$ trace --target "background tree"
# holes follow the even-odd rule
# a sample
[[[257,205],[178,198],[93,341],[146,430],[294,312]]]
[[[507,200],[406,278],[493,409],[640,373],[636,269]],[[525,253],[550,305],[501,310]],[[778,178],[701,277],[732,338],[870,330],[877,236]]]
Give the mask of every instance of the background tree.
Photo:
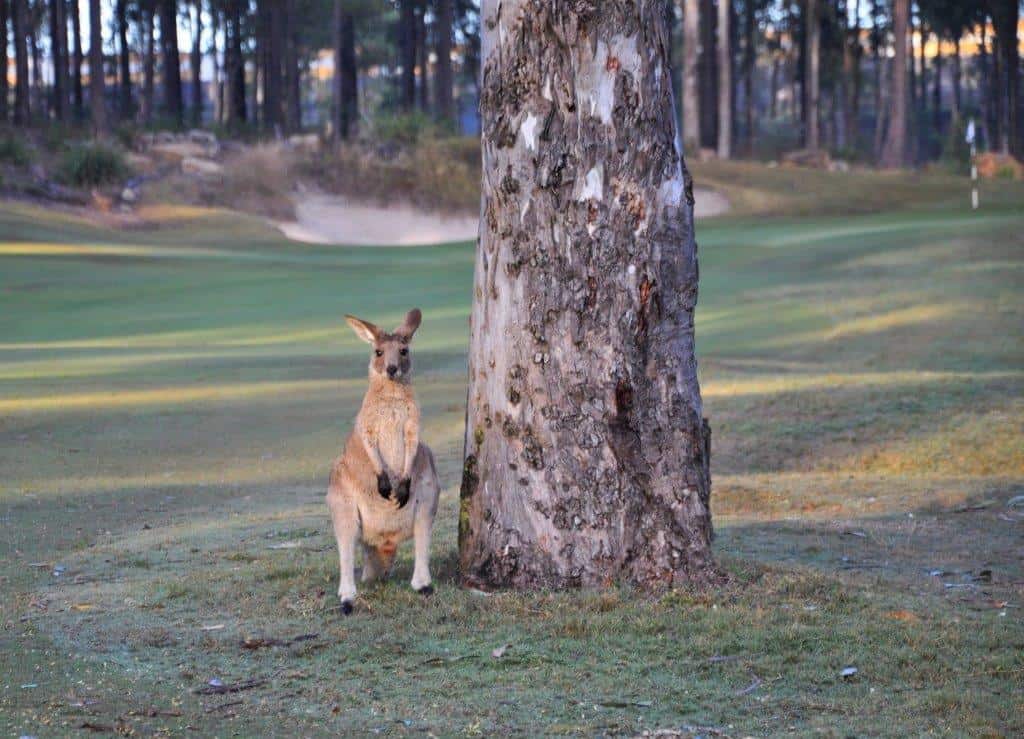
[[[121,116],[126,119],[133,117],[135,112],[135,108],[132,90],[131,71],[131,49],[128,39],[128,0],[115,0],[115,21],[118,39],[119,65],[119,95]]]
[[[1020,13],[1019,0],[988,0],[989,12],[991,16],[999,53],[997,83],[994,97],[998,114],[997,129],[999,133],[998,146],[1004,153],[1020,154],[1022,150],[1020,122],[1020,69],[1018,28]]]
[[[819,126],[820,122],[820,38],[821,22],[819,13],[818,0],[804,0],[805,24],[807,40],[806,45],[807,73],[806,112],[805,118],[806,132],[806,147],[815,152],[820,146]]]
[[[79,4],[78,0],[69,0],[68,7],[68,12],[70,16],[73,41],[73,49],[71,53],[71,64],[70,69],[73,106],[76,120],[82,120],[84,116],[84,96],[82,80],[82,68],[84,60]]]
[[[179,127],[183,122],[184,109],[177,28],[178,10],[177,0],[158,0],[159,6],[160,36],[163,89],[163,105],[165,114]]]
[[[451,59],[452,45],[452,31],[454,23],[452,0],[436,0],[435,5],[437,16],[435,27],[437,65],[436,68],[435,83],[436,108],[438,119],[450,126],[454,124],[454,109],[452,63]]]
[[[203,7],[202,0],[194,0],[191,17],[192,45],[190,63],[192,74],[191,103],[193,125],[198,126],[202,124],[203,118],[203,98],[202,67]]]
[[[696,154],[700,147],[700,123],[701,119],[700,110],[699,74],[698,66],[700,41],[700,0],[683,0],[683,90],[682,99],[683,139],[685,151]]]
[[[335,50],[334,100],[335,130],[339,138],[346,139],[355,134],[358,118],[357,65],[355,43],[355,17],[345,0],[334,0]]]
[[[67,29],[65,0],[50,0],[50,57],[53,76],[52,92],[53,108],[53,115],[59,121],[68,121],[70,110],[70,82],[68,73]]]
[[[731,25],[732,3],[728,0],[718,0],[717,50],[718,54],[718,129],[717,152],[719,158],[726,159],[731,158],[732,143],[733,111],[732,50]]]
[[[100,0],[89,0],[90,45],[89,54],[90,106],[93,129],[97,135],[102,135],[106,132],[107,126],[105,103],[105,82],[102,31],[102,16]]]
[[[27,0],[11,0],[12,4],[11,23],[14,40],[16,70],[14,120],[16,124],[27,125],[30,120],[29,58],[27,44],[27,36],[29,20],[28,15]]]
[[[893,69],[891,77],[891,89],[888,122],[888,131],[880,160],[881,166],[892,168],[902,167],[906,164],[907,150],[906,136],[907,128],[908,23],[910,11],[910,0],[893,0],[892,7],[893,33]]]
[[[690,178],[676,148],[665,16],[661,2],[589,4],[583,12],[555,1],[537,2],[485,0],[482,7],[483,191],[471,329],[470,374],[460,525],[460,558],[467,581],[518,587],[596,585],[617,579],[651,587],[712,581],[718,576],[710,552],[708,432],[703,423],[693,348],[693,312],[698,289]]]
[[[8,122],[9,113],[8,108],[9,86],[8,78],[9,62],[8,50],[9,46],[8,26],[10,11],[10,0],[0,0],[0,44],[3,72],[0,76],[0,126]]]

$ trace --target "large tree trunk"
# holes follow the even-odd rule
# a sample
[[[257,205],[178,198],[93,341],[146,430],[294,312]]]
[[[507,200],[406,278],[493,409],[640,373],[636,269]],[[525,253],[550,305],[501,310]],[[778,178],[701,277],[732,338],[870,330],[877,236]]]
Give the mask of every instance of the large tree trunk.
[[[192,26],[192,46],[190,63],[192,72],[191,104],[193,125],[198,126],[202,125],[203,119],[203,108],[204,98],[201,73],[202,69],[202,0],[196,0],[194,4],[195,8],[195,14]]]
[[[821,26],[818,9],[818,0],[805,0],[807,44],[807,100],[806,123],[806,147],[813,151],[818,149],[820,145],[819,127],[820,115],[820,30]]]
[[[906,142],[907,122],[907,39],[909,8],[910,0],[893,0],[893,22],[894,50],[887,135],[881,158],[880,165],[889,168],[898,168],[906,165],[907,146]]]
[[[104,135],[107,125],[105,102],[105,79],[102,43],[102,21],[100,0],[89,0],[89,10],[90,37],[89,58],[90,104],[93,129],[97,135]]]
[[[11,0],[0,0],[0,43],[2,66],[2,74],[0,74],[0,126],[7,124],[9,115],[8,106],[9,85],[8,78],[9,61],[8,52],[9,39],[8,34],[9,6]]]
[[[849,33],[844,42],[844,76],[848,85],[848,96],[845,106],[845,119],[844,123],[849,145],[856,150],[859,138],[858,128],[859,124],[860,100],[862,83],[861,74],[861,66],[862,48],[860,40],[861,27],[860,22],[860,0],[856,0],[854,7],[854,21]]]
[[[731,0],[718,0],[717,48],[718,86],[718,123],[717,154],[720,159],[731,159],[732,147],[732,53],[730,24],[731,18]]]
[[[436,0],[435,7],[437,16],[434,24],[435,48],[437,59],[434,85],[437,118],[449,126],[455,124],[455,115],[453,95],[453,79],[451,58],[453,15],[452,0]]]
[[[334,110],[335,118],[334,124],[337,138],[345,139],[355,135],[358,117],[357,68],[355,49],[354,16],[346,9],[345,0],[335,0],[334,12],[335,42]]]
[[[700,0],[684,0],[683,21],[683,89],[682,112],[684,150],[695,156],[699,153],[700,143],[700,120],[699,58],[700,44]]]
[[[419,80],[417,104],[421,111],[428,112],[430,104],[428,65],[429,55],[428,29],[426,24],[427,4],[425,0],[419,0],[417,10],[416,31],[417,67],[419,71]]]
[[[936,132],[941,135],[942,133],[942,103],[941,90],[943,63],[942,51],[941,48],[942,40],[941,36],[936,35],[937,47],[936,54],[933,61],[934,66],[932,96],[932,104],[933,124]]]
[[[295,8],[290,4],[285,4],[283,15],[284,25],[283,40],[283,69],[285,113],[284,117],[286,130],[291,132],[300,130],[302,126],[301,113],[301,69],[299,59],[299,41],[296,27]]]
[[[121,115],[123,119],[130,119],[134,114],[134,105],[130,72],[130,47],[128,41],[128,22],[126,4],[126,0],[117,0],[115,11],[119,44],[119,63],[120,103]]]
[[[162,73],[164,88],[164,105],[167,113],[177,125],[183,124],[183,96],[177,30],[177,0],[160,0],[160,28],[161,50],[163,65]]]
[[[692,213],[692,183],[677,149],[663,3],[654,0],[569,7],[552,1],[484,0],[482,11],[483,194],[480,242],[476,261],[464,469],[461,492],[460,559],[464,580],[486,586],[539,587],[598,586],[618,580],[654,587],[710,582],[719,577],[711,555],[709,432],[703,422],[694,351],[693,313],[697,295],[697,266]]]
[[[67,55],[67,32],[65,0],[50,0],[50,24],[51,58],[53,69],[53,107],[54,117],[59,121],[66,121],[69,113],[69,85]],[[4,56],[6,60],[6,46]]]
[[[155,35],[154,6],[152,0],[141,3],[141,26],[143,65],[143,89],[140,116],[144,124],[151,123],[154,110],[155,88]]]
[[[12,0],[12,31],[14,35],[16,66],[14,124],[27,125],[30,121],[29,57],[26,39],[28,24],[27,0]]]

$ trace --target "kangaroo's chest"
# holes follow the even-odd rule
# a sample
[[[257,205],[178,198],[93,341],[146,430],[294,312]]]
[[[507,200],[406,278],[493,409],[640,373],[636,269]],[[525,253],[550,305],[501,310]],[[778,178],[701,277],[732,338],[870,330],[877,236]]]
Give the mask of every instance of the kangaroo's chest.
[[[403,401],[393,403],[377,403],[364,410],[365,415],[364,422],[369,435],[376,443],[379,452],[388,468],[393,471],[400,471],[403,465],[405,453],[405,428],[413,413],[412,407]]]

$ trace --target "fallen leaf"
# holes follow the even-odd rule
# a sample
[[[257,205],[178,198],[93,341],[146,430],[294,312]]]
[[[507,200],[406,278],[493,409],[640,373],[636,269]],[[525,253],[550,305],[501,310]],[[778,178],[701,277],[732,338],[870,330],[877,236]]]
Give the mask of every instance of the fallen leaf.
[[[850,666],[843,669],[840,673],[840,677],[844,678],[848,678],[858,673],[858,668]]]
[[[1016,496],[1007,501],[1006,506],[1011,507],[1024,506],[1024,495],[1019,495],[1021,496]]]
[[[740,696],[746,695],[752,693],[758,689],[764,682],[759,678],[755,677],[751,684],[745,688],[736,692],[735,695]]]
[[[201,627],[201,631],[212,631],[221,630],[225,628],[225,626],[222,622],[221,624],[205,625]]]
[[[78,611],[89,611],[94,609],[96,607],[92,604],[86,603],[79,603],[71,605],[71,610]]]
[[[504,644],[492,650],[491,656],[496,659],[503,657],[507,650],[511,648],[512,644]]]
[[[270,545],[266,548],[273,550],[295,549],[300,548],[301,544],[299,541],[288,541],[280,543]]]
[[[644,708],[653,706],[653,702],[646,700],[631,701],[615,700],[599,701],[597,705],[605,707],[627,708],[628,707],[640,707]]]
[[[261,686],[267,683],[267,679],[254,679],[232,684],[225,684],[220,680],[216,678],[209,681],[206,687],[196,689],[193,692],[200,695],[222,694],[239,692]]]
[[[995,502],[990,500],[988,501],[984,501],[974,504],[965,504],[954,509],[954,512],[960,513],[977,511],[986,509],[992,505]]]

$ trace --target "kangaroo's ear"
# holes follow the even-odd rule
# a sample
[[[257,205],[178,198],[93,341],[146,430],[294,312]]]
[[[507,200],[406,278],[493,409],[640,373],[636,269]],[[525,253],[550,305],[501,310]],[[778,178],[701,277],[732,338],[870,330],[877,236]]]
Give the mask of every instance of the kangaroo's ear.
[[[350,315],[346,315],[345,319],[359,337],[367,343],[374,344],[379,337],[380,333],[379,329],[373,324]]]
[[[405,337],[407,339],[411,339],[413,335],[420,325],[422,317],[421,311],[416,307],[408,312],[404,320],[403,324],[396,329],[395,333]]]

